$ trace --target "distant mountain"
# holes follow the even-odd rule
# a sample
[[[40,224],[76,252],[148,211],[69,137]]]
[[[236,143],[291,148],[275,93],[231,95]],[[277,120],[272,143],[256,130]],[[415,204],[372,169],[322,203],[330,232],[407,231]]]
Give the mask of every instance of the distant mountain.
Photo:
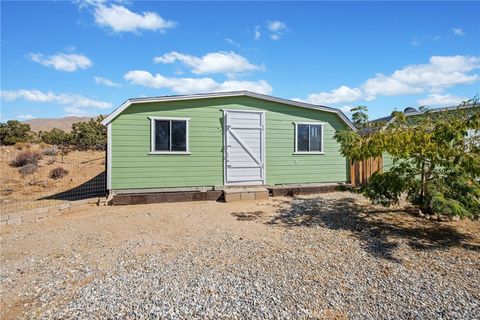
[[[37,118],[24,121],[26,123],[30,125],[32,131],[36,132],[41,131],[48,131],[54,128],[57,128],[66,131],[70,131],[73,123],[88,121],[92,118],[90,117],[86,117],[69,116],[61,118]]]

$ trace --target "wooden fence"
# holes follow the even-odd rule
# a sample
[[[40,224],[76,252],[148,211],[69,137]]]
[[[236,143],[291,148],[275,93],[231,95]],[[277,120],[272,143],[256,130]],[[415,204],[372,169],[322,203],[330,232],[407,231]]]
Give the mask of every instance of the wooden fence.
[[[351,184],[358,187],[367,183],[372,175],[376,172],[382,173],[383,167],[383,157],[377,157],[375,158],[371,158],[363,160],[359,160],[351,162],[350,166],[350,170]]]

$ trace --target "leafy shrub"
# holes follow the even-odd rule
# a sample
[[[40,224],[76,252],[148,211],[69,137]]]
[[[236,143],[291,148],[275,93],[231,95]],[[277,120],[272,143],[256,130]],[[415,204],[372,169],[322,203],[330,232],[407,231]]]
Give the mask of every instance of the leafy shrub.
[[[480,184],[466,175],[456,172],[448,174],[444,177],[435,180],[435,183],[429,183],[429,193],[426,198],[428,206],[432,209],[430,213],[473,218],[480,216]]]
[[[404,192],[405,188],[405,184],[402,178],[395,175],[390,172],[385,173],[381,174],[376,173],[371,176],[369,183],[363,190],[363,194],[371,200],[375,204],[379,204],[383,206],[387,207],[398,204],[400,196]]]
[[[49,177],[55,180],[61,179],[61,178],[65,177],[68,173],[69,172],[65,169],[61,167],[57,167],[57,168],[51,170],[49,174]]]
[[[43,155],[50,156],[56,156],[58,153],[58,147],[54,146],[50,147],[48,147],[43,149],[42,152]]]
[[[41,154],[37,152],[25,151],[26,152],[19,153],[16,157],[11,163],[12,166],[17,167],[23,167],[29,164],[33,164],[38,165],[38,161],[42,158]]]
[[[0,145],[13,145],[19,142],[26,142],[32,140],[32,133],[28,124],[22,123],[16,120],[10,120],[5,123],[0,123]]]
[[[387,207],[398,204],[401,196],[403,193],[407,192],[410,200],[413,202],[416,197],[416,194],[420,186],[415,178],[415,172],[410,169],[408,161],[405,161],[390,169],[390,170],[383,173],[374,173],[370,178],[369,184],[362,189],[362,193],[372,201],[372,203],[381,205]]]
[[[474,99],[464,104],[470,108],[432,113],[428,111],[415,117],[406,117],[402,112],[392,112],[393,120],[380,130],[367,130],[360,133],[353,131],[338,131],[334,137],[341,145],[340,152],[346,157],[352,160],[365,159],[372,157],[379,157],[386,152],[396,161],[388,172],[371,176],[370,184],[363,189],[364,193],[372,202],[386,206],[397,204],[401,195],[406,193],[408,201],[418,206],[423,213],[476,218],[480,217],[480,183],[476,181],[480,175],[480,151],[478,140],[469,138],[467,132],[480,130],[480,116],[478,99]]]
[[[64,145],[72,143],[71,142],[71,135],[68,133],[60,129],[54,128],[52,130],[43,132],[40,132],[39,135],[41,141],[47,144],[61,146],[59,145]]]
[[[19,168],[19,173],[23,176],[24,176],[35,173],[37,171],[38,167],[37,163],[29,163]]]
[[[75,145],[78,148],[83,150],[88,149],[103,150],[106,142],[106,131],[105,127],[101,123],[102,117],[99,117],[97,120],[91,119],[87,122],[79,122],[72,125],[71,139],[71,143]]]

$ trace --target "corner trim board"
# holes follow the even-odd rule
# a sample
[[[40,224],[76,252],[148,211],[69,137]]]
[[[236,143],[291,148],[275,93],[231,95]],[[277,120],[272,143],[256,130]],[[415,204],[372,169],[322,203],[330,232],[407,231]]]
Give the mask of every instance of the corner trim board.
[[[112,124],[108,122],[107,129],[107,190],[111,190],[112,188],[111,178],[112,176],[112,128]]]

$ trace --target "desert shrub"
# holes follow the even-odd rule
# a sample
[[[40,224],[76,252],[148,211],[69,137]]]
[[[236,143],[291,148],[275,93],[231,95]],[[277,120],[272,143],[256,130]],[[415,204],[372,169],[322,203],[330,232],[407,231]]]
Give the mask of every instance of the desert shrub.
[[[31,141],[32,137],[33,136],[29,125],[20,122],[16,120],[10,120],[5,123],[0,123],[0,145],[14,145],[14,143]]]
[[[38,164],[36,163],[29,163],[23,166],[18,170],[21,175],[24,176],[35,173],[36,172],[38,168]]]
[[[15,144],[15,148],[18,150],[31,149],[32,145],[30,142],[18,142]]]
[[[77,148],[85,150],[88,149],[103,150],[106,142],[106,129],[101,123],[102,117],[99,117],[97,120],[91,119],[87,122],[79,122],[72,125],[71,139],[71,143],[75,145]]]
[[[49,174],[49,177],[55,180],[61,179],[61,178],[65,177],[68,173],[69,172],[65,169],[61,167],[57,167],[57,168],[51,170]]]
[[[68,133],[60,129],[54,128],[52,130],[39,133],[40,140],[44,143],[52,145],[58,145],[56,146],[69,144],[71,140],[71,135]]]
[[[11,165],[15,167],[21,167],[25,166],[29,164],[33,164],[38,165],[38,161],[42,158],[41,154],[37,152],[26,151],[20,153],[16,156],[14,160],[12,160]]]
[[[48,156],[55,156],[57,155],[59,151],[57,146],[50,146],[52,147],[47,147],[43,149],[42,150],[42,154]]]

